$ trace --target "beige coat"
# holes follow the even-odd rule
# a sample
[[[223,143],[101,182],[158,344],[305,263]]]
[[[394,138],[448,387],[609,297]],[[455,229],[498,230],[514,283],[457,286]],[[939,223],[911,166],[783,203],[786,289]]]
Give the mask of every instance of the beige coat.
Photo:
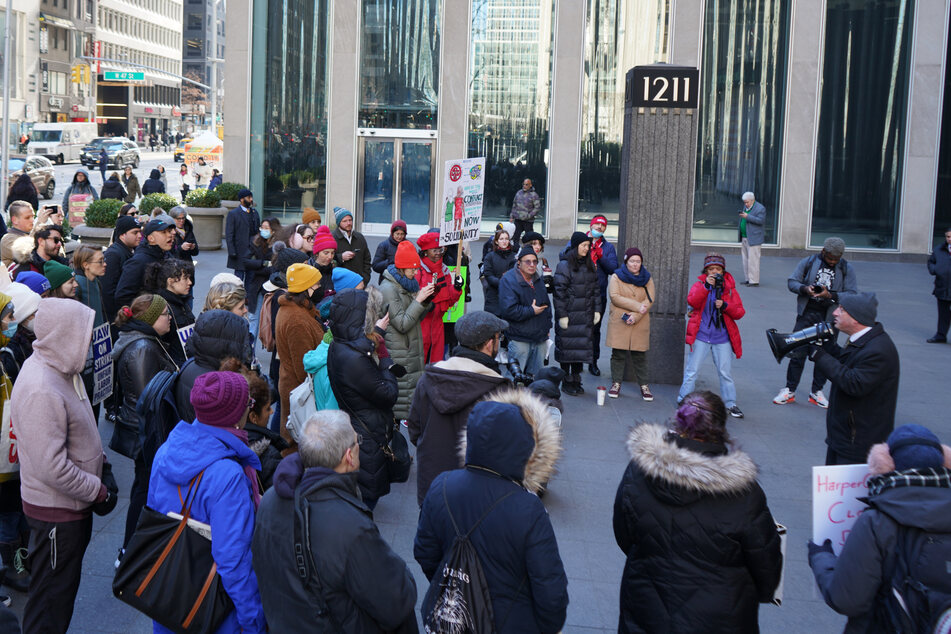
[[[647,298],[657,298],[652,277],[644,288],[620,281],[616,274],[611,274],[608,285],[608,297],[610,309],[608,320],[606,342],[607,347],[623,350],[648,351],[650,342],[650,309],[652,302]],[[623,321],[621,316],[626,313],[635,316],[635,324],[629,325]],[[646,306],[649,311],[643,314],[638,312],[641,306]]]

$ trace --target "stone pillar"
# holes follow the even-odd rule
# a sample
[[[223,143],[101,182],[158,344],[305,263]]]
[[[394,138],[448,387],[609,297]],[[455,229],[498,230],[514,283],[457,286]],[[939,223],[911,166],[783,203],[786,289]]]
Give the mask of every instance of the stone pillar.
[[[695,275],[689,269],[690,241],[693,213],[698,126],[697,108],[638,106],[641,82],[635,82],[633,68],[628,74],[626,97],[620,195],[621,209],[618,244],[639,247],[644,255],[645,266],[652,274],[657,293],[651,311],[651,333],[648,357],[651,383],[681,384],[684,361],[685,314],[687,291]],[[700,88],[698,80],[693,85]]]

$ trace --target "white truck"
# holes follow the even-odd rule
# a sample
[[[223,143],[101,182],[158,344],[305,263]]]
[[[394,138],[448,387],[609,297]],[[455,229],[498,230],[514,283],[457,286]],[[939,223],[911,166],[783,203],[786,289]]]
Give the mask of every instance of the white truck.
[[[98,124],[91,122],[64,122],[60,123],[38,123],[34,125],[30,137],[30,141],[27,147],[27,154],[43,156],[56,163],[61,164],[67,161],[79,160],[83,147],[98,135]]]

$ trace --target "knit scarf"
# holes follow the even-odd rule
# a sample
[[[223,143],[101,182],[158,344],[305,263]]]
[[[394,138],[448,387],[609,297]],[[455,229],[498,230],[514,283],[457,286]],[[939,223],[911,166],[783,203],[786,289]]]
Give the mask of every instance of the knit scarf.
[[[251,485],[253,502],[257,510],[261,500],[261,494],[257,471],[250,465],[246,463],[242,465],[245,474]],[[244,429],[236,429],[232,427],[218,428],[224,429],[242,441],[247,446],[249,442],[248,432]]]
[[[615,272],[619,279],[624,282],[639,287],[645,287],[651,278],[651,274],[646,268],[642,266],[639,273],[636,275],[631,272],[625,265],[621,265]]]
[[[592,238],[590,250],[590,256],[595,265],[603,255],[603,248],[604,238]],[[587,235],[591,236],[590,231]]]
[[[393,278],[403,289],[412,294],[418,293],[420,289],[419,283],[416,279],[403,276],[395,266],[391,264],[387,268],[387,270]]]
[[[913,487],[951,488],[951,470],[943,467],[935,468],[930,468],[907,469],[870,477],[868,481],[868,496],[875,496],[880,494],[884,491],[892,488]]]

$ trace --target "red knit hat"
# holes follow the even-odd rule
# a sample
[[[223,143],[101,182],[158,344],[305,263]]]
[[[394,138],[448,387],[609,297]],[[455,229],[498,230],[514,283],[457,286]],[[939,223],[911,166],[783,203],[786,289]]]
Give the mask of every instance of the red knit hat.
[[[435,233],[428,233],[428,232],[421,235],[417,240],[417,245],[420,250],[425,250],[438,248],[439,239],[439,235]]]
[[[312,251],[315,255],[316,254],[323,250],[330,249],[336,250],[337,246],[337,242],[333,237],[329,228],[325,225],[321,225],[316,231]]]
[[[416,249],[410,241],[405,240],[400,242],[397,248],[394,264],[397,269],[409,269],[421,267],[421,262]]]

